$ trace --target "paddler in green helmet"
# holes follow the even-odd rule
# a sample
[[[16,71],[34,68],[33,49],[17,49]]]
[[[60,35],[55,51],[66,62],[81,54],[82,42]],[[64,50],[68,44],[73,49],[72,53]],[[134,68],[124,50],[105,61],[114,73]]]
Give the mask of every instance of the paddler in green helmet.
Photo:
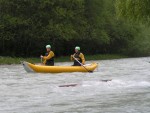
[[[41,54],[41,59],[45,60],[43,62],[44,65],[53,66],[54,66],[54,58],[55,54],[54,53],[51,49],[51,45],[46,45],[47,54],[46,52],[45,56],[42,56]]]
[[[80,52],[80,47],[78,46],[75,47],[75,53],[73,55],[71,55],[71,60],[74,60],[74,64],[72,66],[81,66],[81,64],[80,63],[82,63],[84,65],[85,64],[85,57],[84,57],[83,53]],[[76,58],[74,59],[74,58]],[[77,61],[77,60],[79,60]],[[78,62],[78,61],[80,61]],[[79,62],[81,62],[79,63]],[[75,60],[76,59],[76,60]]]

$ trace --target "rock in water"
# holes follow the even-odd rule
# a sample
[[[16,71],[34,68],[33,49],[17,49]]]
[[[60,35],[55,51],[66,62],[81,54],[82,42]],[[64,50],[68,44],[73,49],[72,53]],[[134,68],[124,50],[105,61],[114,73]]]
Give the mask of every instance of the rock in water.
[[[74,87],[78,85],[79,84],[69,84],[65,85],[61,85],[58,87]]]

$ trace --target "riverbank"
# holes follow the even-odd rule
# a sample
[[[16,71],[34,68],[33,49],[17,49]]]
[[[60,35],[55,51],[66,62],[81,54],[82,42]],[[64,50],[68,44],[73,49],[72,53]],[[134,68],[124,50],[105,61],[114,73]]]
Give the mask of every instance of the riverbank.
[[[39,63],[41,62],[40,58],[25,58],[11,57],[2,57],[1,55],[0,60],[0,65],[7,64],[20,64],[20,61],[27,61],[33,63]],[[129,57],[124,55],[110,54],[104,54],[102,55],[85,55],[85,57],[87,61],[90,60],[101,60],[116,59],[127,58]],[[69,62],[70,60],[70,56],[62,56],[64,57],[59,57],[55,58],[55,62]]]

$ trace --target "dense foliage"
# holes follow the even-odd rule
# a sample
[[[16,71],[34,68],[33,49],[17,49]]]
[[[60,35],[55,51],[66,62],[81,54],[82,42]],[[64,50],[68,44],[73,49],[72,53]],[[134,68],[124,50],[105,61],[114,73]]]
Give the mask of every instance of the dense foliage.
[[[150,55],[150,7],[149,9],[150,4],[150,0],[116,0],[115,6],[116,8],[116,16],[120,19],[124,19],[125,22],[127,23],[127,22],[131,24],[135,27],[137,27],[133,29],[137,29],[138,32],[132,32],[132,33],[134,36],[135,37],[134,40],[130,41],[128,48],[127,47],[125,51],[130,55],[137,56],[145,56]]]
[[[150,0],[116,0],[116,7],[117,13],[119,17],[124,17],[124,18],[136,21],[143,20],[141,21],[146,21],[150,22],[150,7],[149,9],[150,5]]]
[[[150,53],[148,52],[149,46],[145,48],[145,44],[147,44],[149,29],[145,28],[146,26],[131,22],[124,20],[127,19],[127,15],[132,15],[132,11],[126,15],[126,10],[124,6],[123,6],[126,0],[64,0],[0,0],[0,55],[9,56],[24,56],[22,57],[38,56],[45,53],[45,44],[51,44],[52,48],[55,52],[57,56],[68,55],[73,53],[75,45],[81,46],[82,50],[85,54],[103,54],[116,53],[132,55],[149,55]],[[144,18],[148,18],[149,11],[140,14],[136,13]],[[142,42],[139,45],[139,41]],[[146,3],[146,1],[142,3]]]

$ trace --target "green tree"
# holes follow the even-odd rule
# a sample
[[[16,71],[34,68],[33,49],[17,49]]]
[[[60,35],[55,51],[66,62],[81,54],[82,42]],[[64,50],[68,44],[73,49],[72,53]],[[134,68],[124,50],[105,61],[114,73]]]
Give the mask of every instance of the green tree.
[[[136,21],[146,21],[150,22],[150,10],[149,5],[150,7],[150,1],[148,0],[116,0],[116,10],[118,17],[124,17],[124,18]]]
[[[134,35],[134,40],[132,40],[128,43],[129,45],[125,50],[128,55],[137,56],[145,56],[150,55],[150,51],[149,53],[150,47],[150,37],[149,39],[150,33],[150,25],[149,27],[150,21],[150,10],[149,5],[150,7],[150,1],[148,0],[116,0],[116,5],[115,3],[116,9],[116,11],[118,19],[122,19],[126,21],[124,22],[131,24],[133,27],[135,32],[132,32],[133,37]]]

